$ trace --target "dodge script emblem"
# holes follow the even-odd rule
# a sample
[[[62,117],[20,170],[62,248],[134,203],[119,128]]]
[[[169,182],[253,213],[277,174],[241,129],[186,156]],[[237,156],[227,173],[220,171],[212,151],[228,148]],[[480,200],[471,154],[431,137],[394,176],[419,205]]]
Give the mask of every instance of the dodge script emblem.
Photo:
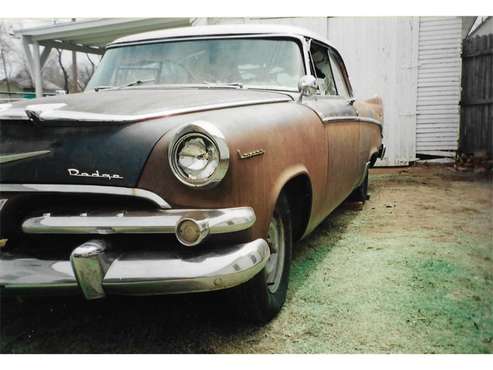
[[[118,174],[115,174],[101,173],[97,170],[91,173],[87,172],[81,172],[77,169],[72,168],[68,169],[67,168],[68,174],[69,176],[82,177],[103,178],[105,178],[109,180],[116,179],[123,179],[123,177]]]

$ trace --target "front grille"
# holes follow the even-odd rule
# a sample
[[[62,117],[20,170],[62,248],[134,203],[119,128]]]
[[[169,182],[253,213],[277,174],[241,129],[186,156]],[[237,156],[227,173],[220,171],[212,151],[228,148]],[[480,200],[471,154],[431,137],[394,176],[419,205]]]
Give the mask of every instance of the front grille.
[[[16,241],[23,239],[38,239],[25,236],[27,235],[22,232],[21,226],[23,221],[27,218],[40,216],[45,213],[58,214],[62,215],[67,214],[78,214],[86,212],[116,212],[136,210],[151,210],[157,208],[153,203],[145,199],[124,196],[101,194],[65,194],[45,193],[41,194],[37,193],[5,193],[0,195],[0,199],[7,199],[0,213],[0,237],[9,239],[9,247]],[[57,240],[62,238],[56,237]]]
[[[48,193],[0,193],[0,199],[8,199],[0,213],[0,239],[8,239],[7,246],[1,249],[6,252],[15,250],[16,253],[25,253],[26,256],[43,259],[67,259],[74,248],[91,239],[103,239],[107,241],[111,248],[116,253],[127,250],[179,249],[183,253],[193,252],[194,248],[199,248],[205,250],[209,248],[219,248],[232,242],[239,243],[251,241],[251,229],[231,233],[210,235],[200,246],[191,248],[183,247],[177,240],[174,234],[113,234],[109,235],[27,234],[22,231],[22,224],[27,218],[38,217],[49,212],[52,216],[75,215],[86,213],[118,213],[128,211],[149,211],[156,210],[156,206],[153,202],[146,199],[127,196],[100,194]]]

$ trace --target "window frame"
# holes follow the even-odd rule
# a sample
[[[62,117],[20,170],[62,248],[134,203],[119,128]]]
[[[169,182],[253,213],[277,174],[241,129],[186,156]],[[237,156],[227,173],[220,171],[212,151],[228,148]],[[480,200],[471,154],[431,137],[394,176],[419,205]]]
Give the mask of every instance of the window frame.
[[[310,41],[308,44],[308,52],[309,56],[310,68],[312,74],[317,80],[318,78],[311,50],[313,44],[324,49],[327,55],[330,72],[335,89],[336,93],[335,95],[330,94],[326,94],[322,95],[320,85],[317,90],[318,90],[317,95],[321,96],[334,97],[340,96],[337,87],[335,80],[334,75],[330,61],[329,52],[330,54],[330,47],[327,45],[314,39],[310,39]]]
[[[313,62],[310,50],[312,42],[314,42],[328,49],[328,51],[334,58],[334,60],[338,65],[341,71],[343,79],[347,89],[348,93],[348,98],[351,99],[354,97],[353,90],[345,64],[342,57],[339,52],[335,48],[328,44],[320,40],[312,38],[306,38],[307,55],[308,59],[309,57],[308,64],[310,69],[310,73],[316,78]],[[342,96],[340,95],[325,95],[328,96]],[[331,68],[332,71],[332,65]],[[336,88],[337,91],[337,85]]]
[[[329,48],[329,54],[328,52],[329,59],[331,63],[331,68],[333,62],[341,77],[341,81],[344,85],[342,88],[346,90],[347,94],[347,98],[352,98],[352,91],[348,85],[347,76],[347,71],[345,74],[345,66],[341,63],[342,59],[335,53],[333,48]],[[338,80],[334,76],[334,80],[337,91],[339,96],[346,97],[341,94],[340,89],[338,85]],[[334,68],[332,68],[332,73],[334,74]]]
[[[171,42],[180,42],[206,40],[247,39],[283,40],[287,40],[295,42],[299,49],[304,74],[301,76],[308,74],[310,70],[306,69],[311,67],[307,61],[309,49],[306,54],[306,38],[300,35],[294,34],[272,33],[267,33],[263,34],[235,34],[213,35],[179,36],[133,41],[108,44],[99,64],[100,65],[108,50],[132,46],[136,46],[152,44],[161,44]],[[252,89],[268,90],[285,92],[290,93],[297,93],[299,90],[291,89],[277,89],[269,86],[263,87],[253,87]],[[84,91],[91,91],[93,88],[91,81],[94,76],[94,73],[84,89]]]

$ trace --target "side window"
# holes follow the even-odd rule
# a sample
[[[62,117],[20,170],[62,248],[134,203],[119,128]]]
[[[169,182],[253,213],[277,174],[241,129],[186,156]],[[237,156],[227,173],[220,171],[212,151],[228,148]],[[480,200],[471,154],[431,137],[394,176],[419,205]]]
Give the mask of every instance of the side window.
[[[311,58],[313,65],[314,70],[314,74],[317,79],[318,84],[320,88],[321,95],[337,95],[336,84],[335,86],[331,65],[329,58],[329,54],[327,48],[313,42],[312,42],[310,50]]]
[[[349,94],[347,86],[340,66],[336,59],[332,53],[329,53],[330,57],[330,60],[335,81],[336,85],[338,91],[340,96],[347,97],[349,97]]]

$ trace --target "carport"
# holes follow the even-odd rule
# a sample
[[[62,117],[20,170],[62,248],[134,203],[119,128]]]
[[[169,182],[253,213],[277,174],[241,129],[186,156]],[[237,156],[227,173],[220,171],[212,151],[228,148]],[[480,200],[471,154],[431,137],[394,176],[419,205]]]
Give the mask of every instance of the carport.
[[[34,81],[36,96],[41,97],[43,93],[42,82],[42,69],[50,53],[53,48],[85,53],[98,54],[103,54],[106,45],[117,38],[136,33],[183,26],[191,25],[191,18],[103,18],[91,20],[65,23],[51,26],[17,30],[13,33],[21,39],[26,56],[29,70]]]

